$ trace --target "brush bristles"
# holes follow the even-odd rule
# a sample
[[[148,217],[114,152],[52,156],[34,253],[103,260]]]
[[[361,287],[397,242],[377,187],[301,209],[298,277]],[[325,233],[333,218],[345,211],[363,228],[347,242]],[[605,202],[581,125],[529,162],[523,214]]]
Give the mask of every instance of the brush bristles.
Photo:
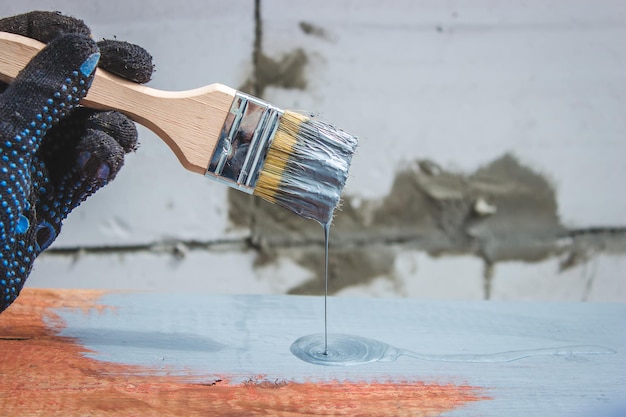
[[[272,142],[255,188],[254,194],[270,202],[288,209],[303,217],[316,220],[322,224],[330,223],[334,209],[339,203],[341,192],[345,184],[352,157],[358,143],[356,138],[320,120],[294,112],[285,111]]]
[[[292,157],[296,143],[296,134],[290,134],[280,129],[280,126],[273,139],[264,164],[254,191],[254,194],[272,203],[276,203],[275,198],[277,191],[280,186],[282,177],[285,171],[290,158]]]

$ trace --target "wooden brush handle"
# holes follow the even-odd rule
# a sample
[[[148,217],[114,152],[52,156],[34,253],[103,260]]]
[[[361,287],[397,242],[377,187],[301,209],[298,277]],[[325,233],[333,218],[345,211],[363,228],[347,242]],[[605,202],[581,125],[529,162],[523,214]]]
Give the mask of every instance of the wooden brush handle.
[[[236,90],[221,84],[213,84],[197,89],[175,92],[157,90],[131,82],[98,68],[87,96],[80,103],[87,107],[100,110],[117,110],[156,133],[174,152],[183,166],[192,172],[205,173],[236,92]],[[9,83],[45,45],[33,39],[0,31],[0,80]]]

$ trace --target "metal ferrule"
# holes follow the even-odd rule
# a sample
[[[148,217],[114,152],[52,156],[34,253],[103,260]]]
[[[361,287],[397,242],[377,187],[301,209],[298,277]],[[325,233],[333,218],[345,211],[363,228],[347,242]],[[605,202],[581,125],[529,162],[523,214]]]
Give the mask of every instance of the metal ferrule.
[[[229,186],[248,193],[252,193],[255,187],[269,148],[280,121],[283,111],[269,104],[251,96],[237,92],[228,114],[215,149],[205,175],[224,183]]]

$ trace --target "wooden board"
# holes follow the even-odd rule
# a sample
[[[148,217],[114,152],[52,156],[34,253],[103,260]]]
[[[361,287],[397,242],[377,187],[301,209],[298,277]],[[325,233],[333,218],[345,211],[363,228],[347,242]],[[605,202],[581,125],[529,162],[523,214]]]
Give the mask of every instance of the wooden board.
[[[509,362],[477,363],[423,361],[407,357],[350,367],[331,367],[308,364],[296,358],[288,348],[300,336],[323,331],[323,298],[286,296],[219,296],[200,294],[178,294],[26,289],[18,301],[0,316],[0,415],[71,415],[245,416],[266,415],[521,416],[612,416],[626,396],[626,363],[625,344],[626,304],[562,304],[428,301],[337,298],[329,299],[330,331],[372,338],[400,348],[431,354],[476,354],[582,345],[594,345],[615,353],[600,355],[578,354],[533,356]]]

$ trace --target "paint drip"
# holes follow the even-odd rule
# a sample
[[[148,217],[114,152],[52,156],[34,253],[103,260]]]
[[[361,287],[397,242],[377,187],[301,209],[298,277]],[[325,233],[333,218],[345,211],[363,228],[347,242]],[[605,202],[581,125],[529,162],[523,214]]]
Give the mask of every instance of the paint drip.
[[[420,360],[442,362],[488,363],[509,362],[533,356],[549,356],[572,357],[583,355],[607,355],[616,354],[615,350],[600,346],[586,345],[509,351],[486,354],[454,354],[444,355],[420,353],[405,349],[395,347],[380,341],[358,336],[343,334],[314,334],[299,338],[292,344],[290,349],[293,354],[303,361],[318,365],[333,366],[345,366],[360,365],[375,362],[394,361],[400,357],[404,356]]]
[[[328,349],[328,281],[329,259],[329,238],[331,222],[328,222],[323,225],[325,241],[325,270],[324,305],[324,349],[323,354],[327,356],[329,352]]]

